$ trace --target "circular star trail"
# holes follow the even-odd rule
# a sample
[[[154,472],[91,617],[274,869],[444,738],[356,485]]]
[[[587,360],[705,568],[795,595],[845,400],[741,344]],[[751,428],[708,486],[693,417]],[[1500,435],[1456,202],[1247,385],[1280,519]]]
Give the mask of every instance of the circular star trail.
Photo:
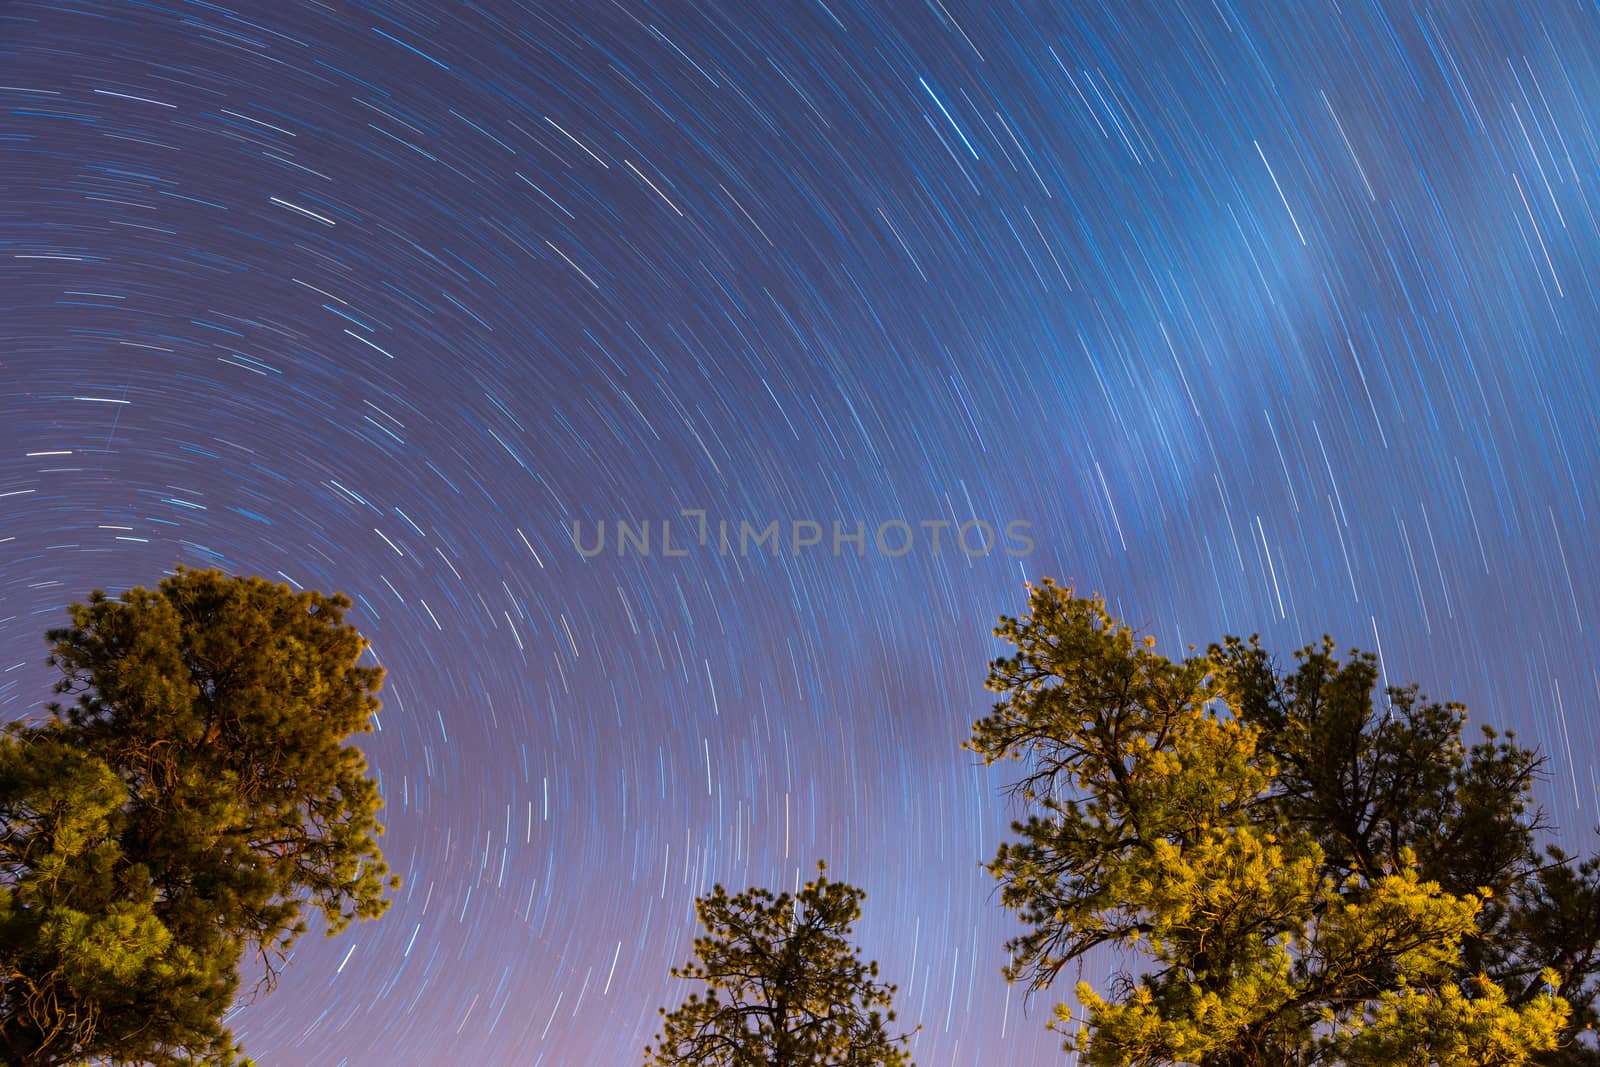
[[[1380,653],[1386,679],[1467,701],[1482,720],[1513,726],[1551,757],[1543,798],[1570,843],[1586,846],[1595,815],[1597,563],[1600,14],[1580,5],[788,3],[21,3],[0,14],[0,715],[29,716],[49,697],[41,633],[90,590],[152,583],[178,563],[345,591],[389,676],[379,731],[363,742],[386,796],[386,852],[405,883],[382,920],[300,945],[281,988],[230,1017],[262,1064],[627,1064],[641,1056],[695,933],[691,902],[713,884],[791,886],[819,859],[869,893],[859,939],[893,982],[921,1064],[1061,1063],[1047,1011],[1068,987],[1029,1002],[1000,979],[1007,919],[981,866],[1007,831],[1004,777],[958,749],[979,714],[994,617],[1023,607],[1023,581],[1046,575],[1101,593],[1168,650],[1255,630],[1283,653],[1324,634]]]

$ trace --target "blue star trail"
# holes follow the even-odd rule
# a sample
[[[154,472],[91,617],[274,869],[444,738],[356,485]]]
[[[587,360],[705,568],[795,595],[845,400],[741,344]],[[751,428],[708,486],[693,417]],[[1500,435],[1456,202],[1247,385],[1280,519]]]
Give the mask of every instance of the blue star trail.
[[[1569,846],[1590,847],[1597,803],[1600,450],[1600,10],[1585,4],[904,3],[129,3],[23,1],[0,8],[0,716],[36,715],[49,695],[42,634],[91,589],[151,584],[174,565],[209,566],[347,594],[388,676],[378,731],[363,741],[385,795],[385,853],[405,882],[382,920],[300,944],[279,991],[239,1007],[229,1021],[261,1064],[630,1064],[687,989],[667,974],[691,952],[694,898],[715,883],[792,887],[818,858],[868,893],[859,941],[892,982],[922,1065],[1064,1063],[1045,1021],[1070,984],[1029,1001],[1000,978],[1010,921],[980,866],[1007,832],[1006,778],[958,749],[989,700],[982,687],[996,615],[1022,610],[1024,581],[1046,575],[1094,591],[1169,651],[1257,630],[1282,654],[1327,634],[1380,654],[1385,679],[1467,702],[1478,720],[1512,726],[1551,758],[1540,795]]]

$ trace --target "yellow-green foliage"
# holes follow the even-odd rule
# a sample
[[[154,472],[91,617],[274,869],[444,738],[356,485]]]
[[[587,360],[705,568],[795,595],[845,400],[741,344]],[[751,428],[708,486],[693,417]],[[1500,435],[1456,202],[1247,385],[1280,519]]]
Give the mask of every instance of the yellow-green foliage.
[[[662,1010],[663,1030],[645,1056],[649,1067],[913,1067],[904,1047],[909,1035],[891,1036],[887,1025],[896,1018],[890,1007],[895,987],[879,981],[877,964],[863,962],[848,938],[865,894],[855,887],[826,878],[819,863],[819,876],[794,895],[753,888],[732,896],[720,885],[695,904],[705,934],[695,940],[695,959],[672,971],[673,976],[704,985],[673,1012]]]
[[[341,618],[348,601],[248,578],[182,569],[154,590],[135,588],[115,600],[98,593],[71,609],[71,626],[51,633],[51,661],[63,674],[56,691],[73,699],[41,722],[13,724],[0,735],[0,1061],[29,1067],[93,1063],[170,1065],[238,1063],[239,1051],[221,1020],[233,1002],[247,955],[269,983],[314,908],[330,930],[382,913],[387,875],[377,845],[379,796],[359,751],[344,744],[349,735],[369,729],[382,672],[356,663],[366,644]]]
[[[1377,674],[1370,656],[1335,659],[1331,640],[1298,653],[1296,670],[1283,675],[1255,642],[1229,641],[1173,662],[1108,614],[1103,603],[1047,581],[1031,590],[1028,616],[1003,619],[995,632],[1016,650],[992,663],[988,686],[1002,696],[966,745],[988,761],[1021,760],[1015,791],[1029,812],[989,867],[1026,930],[1011,942],[1009,977],[1040,990],[1087,953],[1116,953],[1124,967],[1108,991],[1078,984],[1078,1008],[1058,1007],[1054,1022],[1088,1067],[1189,1064],[1205,1067],[1471,1067],[1600,1063],[1576,1034],[1595,1021],[1593,976],[1600,967],[1600,869],[1535,847],[1538,816],[1529,799],[1539,757],[1492,732],[1470,750],[1461,743],[1464,708],[1425,702],[1413,689],[1391,689],[1374,705]]]

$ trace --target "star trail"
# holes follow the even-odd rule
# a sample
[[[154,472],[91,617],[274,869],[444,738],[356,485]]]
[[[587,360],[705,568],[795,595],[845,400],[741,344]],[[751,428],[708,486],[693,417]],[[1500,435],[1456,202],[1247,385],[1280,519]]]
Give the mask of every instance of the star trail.
[[[1566,844],[1588,850],[1597,818],[1600,400],[1600,7],[1576,4],[792,2],[254,3],[16,0],[0,17],[0,717],[35,715],[50,693],[42,633],[92,589],[152,584],[175,565],[208,566],[346,594],[388,677],[378,731],[362,740],[386,800],[385,854],[405,882],[382,920],[300,943],[279,991],[240,1005],[228,1021],[261,1064],[618,1064],[638,1063],[696,933],[691,903],[714,883],[794,888],[819,859],[868,893],[859,941],[881,964],[924,1066],[1066,1063],[1045,1022],[1071,982],[1030,1001],[1000,978],[1010,920],[981,867],[1008,829],[1007,780],[958,748],[991,699],[982,687],[995,617],[1024,609],[1024,581],[1046,575],[1098,592],[1167,651],[1254,631],[1283,654],[1324,634],[1379,653],[1385,678],[1468,703],[1478,720],[1512,726],[1551,758],[1542,797]]]

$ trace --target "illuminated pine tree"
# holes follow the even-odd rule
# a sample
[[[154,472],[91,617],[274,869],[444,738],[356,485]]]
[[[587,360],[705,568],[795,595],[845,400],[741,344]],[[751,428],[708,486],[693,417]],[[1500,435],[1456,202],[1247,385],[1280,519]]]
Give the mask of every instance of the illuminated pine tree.
[[[343,742],[370,727],[381,670],[356,664],[366,644],[341,618],[348,601],[253,579],[182,569],[154,590],[134,588],[115,600],[98,593],[71,609],[71,625],[48,635],[67,705],[51,705],[43,722],[13,724],[0,737],[0,1060],[29,1067],[93,1063],[172,1065],[239,1062],[240,1052],[222,1019],[233,1003],[246,965],[269,988],[311,911],[332,931],[382,912],[388,876],[376,843],[379,796],[359,751]]]
[[[1356,653],[1340,661],[1330,640],[1297,653],[1295,669],[1282,673],[1255,641],[1228,640],[1182,662],[1170,661],[1105,612],[1104,603],[1046,582],[1031,590],[1028,616],[1002,619],[997,632],[1016,652],[992,663],[988,685],[1002,697],[967,742],[985,761],[1020,760],[1024,769],[1014,791],[1028,812],[989,867],[1027,930],[1012,942],[1009,977],[1039,991],[1091,952],[1114,952],[1126,968],[1102,991],[1080,982],[1077,1009],[1060,1006],[1055,1023],[1089,1067],[1196,1064],[1202,1067],[1575,1067],[1600,1063],[1583,1033],[1595,1022],[1595,975],[1600,972],[1600,868],[1535,844],[1544,823],[1530,796],[1541,762],[1536,753],[1490,731],[1471,748],[1462,743],[1465,709],[1426,701],[1413,689],[1390,689],[1375,703],[1378,669],[1372,657]]]
[[[703,983],[706,988],[669,1013],[663,1008],[664,1025],[655,1047],[646,1051],[646,1067],[913,1067],[904,1047],[910,1035],[891,1036],[887,1026],[896,1018],[889,1008],[896,987],[879,982],[877,963],[864,963],[848,939],[865,893],[849,884],[827,880],[819,863],[819,876],[794,895],[755,888],[731,896],[720,885],[695,905],[705,933],[695,941],[695,959],[671,972],[675,977]]]

